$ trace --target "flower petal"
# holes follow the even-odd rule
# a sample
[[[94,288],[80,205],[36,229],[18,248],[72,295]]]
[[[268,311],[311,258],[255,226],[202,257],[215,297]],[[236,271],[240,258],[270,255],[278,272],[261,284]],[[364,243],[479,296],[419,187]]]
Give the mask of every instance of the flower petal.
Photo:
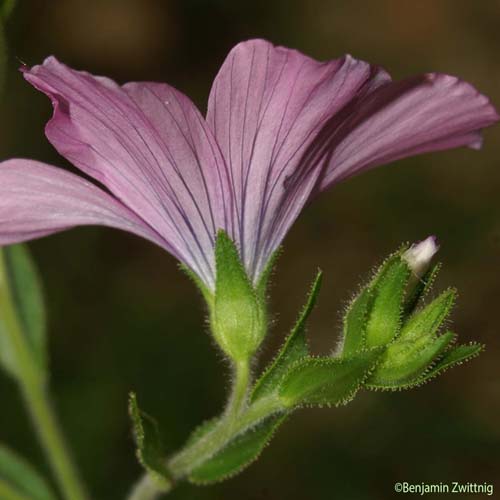
[[[307,201],[320,173],[318,158],[322,148],[322,141],[317,141],[322,128],[332,116],[340,112],[354,98],[381,84],[388,79],[387,75],[366,63],[354,60],[350,56],[324,63],[318,62],[294,50],[275,46],[263,40],[252,40],[238,45],[231,51],[215,79],[209,99],[207,120],[221,148],[230,170],[235,224],[230,234],[239,246],[242,258],[249,273],[256,280],[270,257]]]
[[[332,138],[332,152],[328,167],[320,186],[320,190],[325,190],[334,183],[372,167],[412,155],[462,146],[479,148],[481,144],[480,130],[500,120],[499,115],[486,97],[478,92],[473,86],[452,76],[440,74],[429,74],[397,82],[386,83],[358,101],[350,111],[350,115],[337,130]]]
[[[167,240],[174,255],[194,270],[207,285],[213,286],[213,247],[216,230],[227,225],[225,204],[229,202],[223,195],[227,175],[223,160],[213,137],[199,112],[187,97],[167,85],[150,83],[131,83],[121,87],[111,80],[72,70],[53,58],[48,58],[43,65],[25,71],[25,78],[52,99],[54,114],[46,128],[47,137],[59,152],[79,168],[102,183],[118,198]]]
[[[21,159],[12,159],[0,163],[0,245],[16,243],[40,237],[81,225],[102,225],[121,229],[138,235],[168,249],[168,244],[153,230],[120,202],[93,184],[71,173],[36,161]]]

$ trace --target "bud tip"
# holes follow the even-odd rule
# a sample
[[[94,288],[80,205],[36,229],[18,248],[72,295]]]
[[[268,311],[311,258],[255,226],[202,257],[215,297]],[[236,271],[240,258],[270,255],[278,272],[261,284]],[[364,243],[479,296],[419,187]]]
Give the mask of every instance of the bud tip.
[[[409,249],[405,251],[402,257],[408,264],[414,274],[420,277],[426,272],[434,255],[436,254],[439,249],[439,245],[436,237],[432,235],[421,241],[412,245]]]

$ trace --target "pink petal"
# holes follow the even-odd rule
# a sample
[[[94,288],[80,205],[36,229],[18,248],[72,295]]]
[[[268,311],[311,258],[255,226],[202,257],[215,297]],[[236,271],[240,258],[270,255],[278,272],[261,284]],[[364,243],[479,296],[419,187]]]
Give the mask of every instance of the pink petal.
[[[213,243],[216,230],[231,223],[225,217],[233,211],[225,207],[232,202],[224,197],[227,173],[218,148],[202,117],[188,98],[168,85],[149,83],[131,83],[121,87],[111,80],[72,70],[53,58],[48,58],[43,64],[25,72],[25,79],[51,98],[55,113],[46,128],[47,137],[59,152],[79,168],[102,183],[119,199],[145,221],[168,242],[173,254],[193,269],[208,286],[213,286]]]
[[[121,229],[138,235],[168,249],[168,244],[153,230],[120,202],[93,184],[71,173],[36,161],[21,159],[12,159],[0,163],[0,245],[16,243],[40,237],[81,225],[102,225]]]
[[[231,191],[234,198],[234,219],[236,223],[231,234],[239,246],[245,264],[253,278],[257,279],[268,260],[307,201],[321,171],[318,159],[322,151],[321,131],[333,115],[340,112],[354,98],[378,86],[388,79],[387,75],[366,63],[347,57],[324,63],[318,62],[294,50],[274,46],[264,40],[252,40],[238,45],[231,51],[215,79],[209,99],[207,118],[231,171]]]
[[[319,190],[325,190],[334,183],[372,167],[412,155],[462,146],[479,148],[481,144],[480,130],[498,121],[499,115],[486,97],[478,92],[473,86],[452,76],[437,74],[428,74],[398,82],[387,83],[361,99],[350,111],[349,115],[332,136],[332,153]]]

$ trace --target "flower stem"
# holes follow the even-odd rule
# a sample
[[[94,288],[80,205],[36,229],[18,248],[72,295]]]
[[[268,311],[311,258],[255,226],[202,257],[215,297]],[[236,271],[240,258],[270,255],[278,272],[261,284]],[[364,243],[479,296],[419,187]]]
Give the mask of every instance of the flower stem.
[[[4,334],[7,338],[15,363],[14,372],[27,408],[41,443],[61,491],[66,500],[86,500],[86,495],[70,458],[49,399],[44,369],[37,363],[19,322],[13,303],[7,282],[5,280],[6,273],[0,267],[0,314],[4,328]]]
[[[233,438],[245,430],[255,425],[270,415],[284,410],[279,400],[274,397],[263,398],[248,407],[248,393],[250,382],[250,371],[248,363],[235,364],[235,376],[232,390],[228,405],[224,413],[213,429],[199,439],[182,449],[167,461],[167,467],[174,479],[180,479],[190,473],[198,464],[202,463],[221,449]],[[162,495],[151,476],[144,475],[134,487],[128,500],[154,500]]]

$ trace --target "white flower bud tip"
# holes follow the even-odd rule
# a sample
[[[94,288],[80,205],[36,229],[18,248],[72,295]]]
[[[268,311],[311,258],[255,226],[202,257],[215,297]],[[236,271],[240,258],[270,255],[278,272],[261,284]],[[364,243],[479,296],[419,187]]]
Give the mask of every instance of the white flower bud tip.
[[[429,236],[428,238],[412,245],[403,255],[402,257],[408,264],[414,274],[419,278],[424,275],[428,268],[433,257],[439,249],[439,245],[435,236]]]

